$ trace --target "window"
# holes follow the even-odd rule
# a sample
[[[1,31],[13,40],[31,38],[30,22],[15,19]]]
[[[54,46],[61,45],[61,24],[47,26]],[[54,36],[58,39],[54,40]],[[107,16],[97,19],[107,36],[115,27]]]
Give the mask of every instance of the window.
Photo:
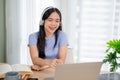
[[[118,38],[120,34],[120,1],[118,0],[76,0],[76,4],[77,6],[74,5],[74,14],[76,15],[72,22],[75,22],[74,28],[73,27],[73,25],[68,27],[71,28],[73,28],[74,29],[71,29],[70,30],[74,36],[76,38],[74,38],[70,36],[69,37],[70,40],[73,45],[72,46],[74,50],[74,60],[75,62],[98,61],[102,61],[105,55],[106,43],[109,39]]]
[[[78,4],[77,8],[80,9],[77,13],[78,19],[77,17],[78,23],[76,27],[77,30],[77,28],[79,29],[77,33],[76,32],[78,40],[77,42],[78,42],[77,44],[81,46],[76,50],[81,54],[77,54],[79,57],[78,56],[77,61],[87,61],[96,60],[96,59],[98,60],[103,58],[104,57],[104,53],[106,44],[106,41],[112,38],[113,19],[114,15],[114,4],[111,4],[115,2],[112,0],[82,0],[80,1],[78,0]],[[78,14],[80,13],[81,15]]]

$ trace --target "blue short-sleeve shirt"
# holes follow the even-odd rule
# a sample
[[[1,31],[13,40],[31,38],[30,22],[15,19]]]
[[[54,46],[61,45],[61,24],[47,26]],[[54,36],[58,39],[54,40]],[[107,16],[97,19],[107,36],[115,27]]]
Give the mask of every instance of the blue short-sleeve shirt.
[[[68,43],[68,40],[66,35],[63,31],[59,31],[58,34],[58,40],[56,45],[54,49],[55,37],[55,36],[50,37],[52,38],[46,39],[46,43],[45,50],[46,59],[54,59],[58,58],[59,50],[59,49],[61,46],[65,46],[66,45],[67,47]],[[28,46],[33,45],[33,46],[37,46],[37,44],[38,32],[34,32],[36,33],[32,33],[29,37],[29,41]]]

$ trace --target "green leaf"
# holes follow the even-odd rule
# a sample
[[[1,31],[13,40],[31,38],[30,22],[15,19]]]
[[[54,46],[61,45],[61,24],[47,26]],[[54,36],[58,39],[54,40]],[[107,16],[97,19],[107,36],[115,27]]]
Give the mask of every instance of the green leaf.
[[[107,42],[107,46],[106,51],[105,51],[107,55],[105,57],[103,60],[103,63],[109,63],[110,65],[110,70],[111,72],[115,71],[119,66],[120,68],[120,63],[117,62],[120,57],[117,55],[120,54],[120,40],[118,39],[113,39],[115,40],[111,40]]]

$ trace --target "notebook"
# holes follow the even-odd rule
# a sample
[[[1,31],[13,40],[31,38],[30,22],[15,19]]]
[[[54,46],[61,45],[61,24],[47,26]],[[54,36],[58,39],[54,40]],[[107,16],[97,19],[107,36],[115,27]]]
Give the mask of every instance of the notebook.
[[[60,64],[56,66],[55,77],[53,78],[47,78],[44,80],[98,80],[99,75],[102,63],[103,62],[84,62],[86,63],[81,63],[67,64]]]

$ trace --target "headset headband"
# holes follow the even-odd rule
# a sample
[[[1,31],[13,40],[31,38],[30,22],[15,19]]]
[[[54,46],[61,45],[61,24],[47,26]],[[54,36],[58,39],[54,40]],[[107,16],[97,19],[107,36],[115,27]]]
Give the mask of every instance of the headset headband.
[[[44,24],[44,20],[42,20],[42,18],[46,11],[52,8],[55,8],[51,6],[46,8],[45,7],[44,11],[43,11],[41,16],[40,25],[43,25]]]
[[[42,11],[41,19],[42,21],[42,18],[46,11],[52,8],[55,8],[51,6],[46,8],[45,8],[43,12]]]

